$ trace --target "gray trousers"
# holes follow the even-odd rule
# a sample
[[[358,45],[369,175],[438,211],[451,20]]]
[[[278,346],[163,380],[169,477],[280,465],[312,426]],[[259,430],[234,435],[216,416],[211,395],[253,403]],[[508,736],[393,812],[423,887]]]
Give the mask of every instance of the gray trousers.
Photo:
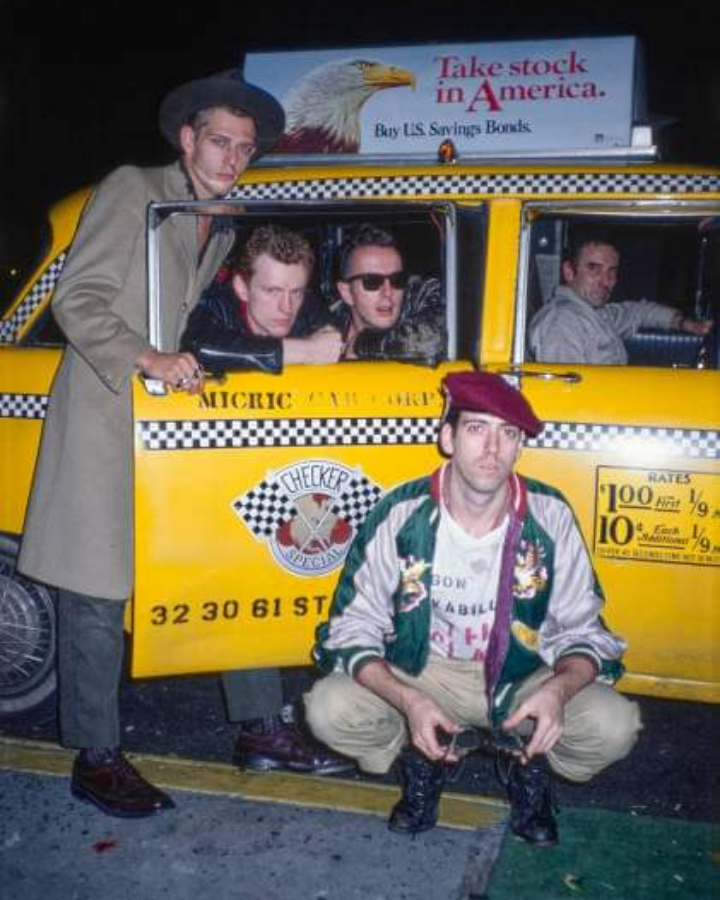
[[[93,598],[61,588],[58,592],[58,674],[60,738],[64,746],[73,748],[118,747],[120,743],[119,708],[118,699],[124,654],[123,621],[125,602]]]
[[[228,721],[235,723],[278,714],[283,706],[283,688],[280,670],[276,668],[264,668],[260,669],[234,670],[221,673],[221,681],[226,706]]]
[[[60,737],[63,745],[70,748],[115,747],[120,746],[119,692],[123,669],[124,653],[123,625],[125,602],[92,597],[60,588],[58,592],[58,674]],[[283,692],[280,671],[276,669],[226,671],[221,677],[229,720],[234,722],[278,714],[283,706]]]

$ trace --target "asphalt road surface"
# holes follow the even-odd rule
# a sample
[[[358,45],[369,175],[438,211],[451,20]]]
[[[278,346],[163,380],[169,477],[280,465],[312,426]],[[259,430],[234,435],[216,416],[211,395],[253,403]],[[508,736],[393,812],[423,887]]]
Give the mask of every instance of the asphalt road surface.
[[[122,695],[124,745],[148,778],[170,791],[178,808],[146,820],[114,819],[70,796],[69,779],[72,753],[57,747],[55,723],[0,727],[0,897],[4,900],[165,900],[417,900],[716,900],[720,895],[720,855],[716,847],[720,782],[717,750],[720,724],[717,706],[640,698],[645,727],[634,753],[584,786],[558,785],[560,843],[551,849],[531,847],[508,834],[508,809],[487,759],[471,755],[461,776],[442,796],[439,827],[410,839],[387,831],[385,820],[398,795],[392,774],[383,779],[241,773],[230,764],[237,728],[227,723],[218,678],[209,676],[125,683]],[[304,677],[288,677],[288,688],[301,693]]]
[[[597,808],[694,821],[720,822],[720,706],[635,696],[641,707],[644,729],[633,753],[586,785],[558,784],[559,805]],[[123,745],[129,751],[227,763],[232,759],[236,728],[227,722],[219,681],[214,675],[125,682],[122,693]],[[487,758],[471,756],[452,790],[504,798]],[[0,735],[57,741],[55,723],[31,726],[19,724],[0,726]],[[307,670],[286,670],[287,693],[299,695],[308,682]],[[358,776],[361,780],[395,782],[392,774],[383,779]]]

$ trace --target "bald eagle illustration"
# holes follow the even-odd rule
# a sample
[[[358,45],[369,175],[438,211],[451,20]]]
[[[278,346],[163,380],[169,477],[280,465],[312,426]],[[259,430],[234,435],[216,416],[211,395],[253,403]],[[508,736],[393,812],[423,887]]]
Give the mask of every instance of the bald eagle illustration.
[[[359,150],[361,137],[360,114],[363,106],[377,91],[404,86],[415,87],[415,77],[410,71],[377,61],[358,59],[329,62],[311,71],[282,98],[286,113],[286,129],[274,152],[313,153],[354,153]]]

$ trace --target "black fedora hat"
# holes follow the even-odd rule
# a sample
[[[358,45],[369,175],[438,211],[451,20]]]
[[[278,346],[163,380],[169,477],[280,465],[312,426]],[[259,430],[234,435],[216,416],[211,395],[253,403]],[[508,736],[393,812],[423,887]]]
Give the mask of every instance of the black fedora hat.
[[[285,114],[282,106],[271,94],[245,81],[237,70],[228,70],[204,78],[193,80],[174,89],[162,101],[159,111],[159,125],[162,134],[176,149],[180,149],[180,130],[195,114],[204,109],[220,106],[241,109],[254,120],[257,130],[258,155],[269,152],[282,134],[285,123]]]

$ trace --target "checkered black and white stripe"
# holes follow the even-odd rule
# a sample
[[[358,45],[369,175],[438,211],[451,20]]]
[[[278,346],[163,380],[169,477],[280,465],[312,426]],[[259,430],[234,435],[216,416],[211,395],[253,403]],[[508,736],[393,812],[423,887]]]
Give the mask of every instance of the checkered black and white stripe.
[[[411,175],[356,176],[343,178],[311,178],[243,184],[235,187],[229,196],[233,198],[259,200],[340,200],[384,198],[392,196],[413,198],[424,195],[453,197],[478,194],[499,195],[539,195],[655,193],[700,194],[720,192],[720,177],[708,174],[678,173],[644,173],[618,169],[618,171],[591,173],[552,172],[516,173],[499,172]]]
[[[428,445],[436,443],[439,420],[430,418],[366,418],[362,419],[305,419],[257,420],[147,421],[138,423],[138,434],[144,449],[151,451],[264,447]],[[720,432],[711,430],[662,428],[658,427],[547,421],[542,435],[527,442],[529,448],[575,451],[649,452],[679,458],[715,459],[720,457]]]
[[[359,527],[383,494],[382,489],[363,475],[356,474],[349,482],[338,499],[332,505],[332,512],[343,519],[355,529]]]
[[[656,452],[664,456],[714,459],[720,457],[720,432],[695,429],[681,429],[585,423],[546,422],[544,430],[538,437],[527,441],[527,446],[532,448],[577,451],[610,452],[626,453],[631,450],[640,452],[649,457]]]
[[[275,534],[278,528],[294,516],[297,512],[294,498],[290,498],[280,483],[272,480],[264,480],[263,482],[240,497],[233,504],[233,508],[258,538],[268,538]],[[363,475],[357,474],[350,479],[340,496],[334,499],[330,511],[356,529],[361,525],[367,515],[383,494],[382,489]]]
[[[271,537],[283,523],[290,519],[295,511],[294,500],[288,497],[282,486],[277,482],[265,480],[256,487],[237,499],[233,504],[233,508],[257,537]]]
[[[312,419],[161,421],[146,421],[137,423],[139,437],[144,449],[153,451],[166,450],[220,449],[245,447],[326,446],[401,445],[434,444],[437,438],[438,420],[431,418],[404,418]]]
[[[48,403],[48,397],[44,395],[13,393],[0,393],[0,418],[35,419],[44,419]]]
[[[64,264],[67,255],[66,251],[57,255],[43,271],[38,279],[8,319],[0,324],[0,343],[14,343],[18,334],[50,291],[54,289]]]

